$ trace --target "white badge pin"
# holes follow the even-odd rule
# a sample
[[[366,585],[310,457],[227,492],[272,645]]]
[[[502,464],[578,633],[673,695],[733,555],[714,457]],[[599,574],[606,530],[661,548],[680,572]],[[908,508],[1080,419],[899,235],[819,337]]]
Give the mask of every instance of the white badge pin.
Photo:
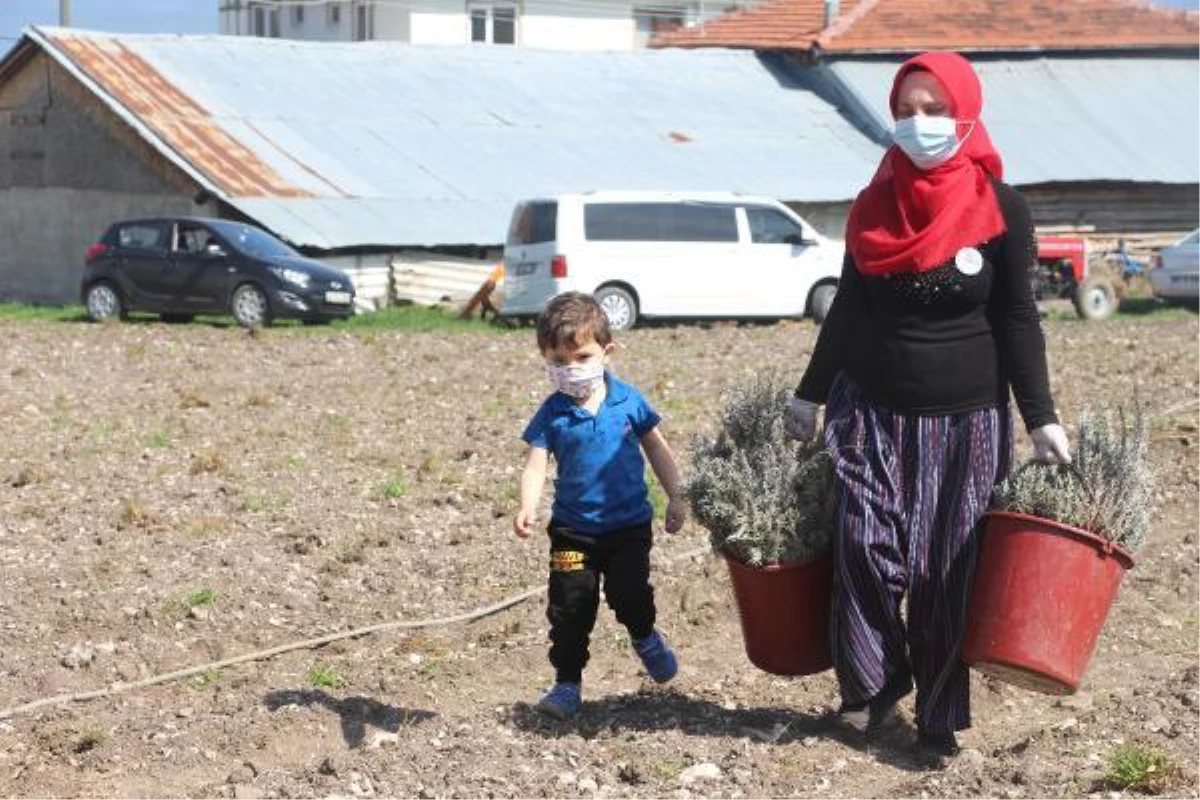
[[[965,275],[976,275],[981,271],[983,264],[983,259],[981,253],[976,249],[972,247],[964,247],[957,252],[955,258],[955,265],[958,270]]]

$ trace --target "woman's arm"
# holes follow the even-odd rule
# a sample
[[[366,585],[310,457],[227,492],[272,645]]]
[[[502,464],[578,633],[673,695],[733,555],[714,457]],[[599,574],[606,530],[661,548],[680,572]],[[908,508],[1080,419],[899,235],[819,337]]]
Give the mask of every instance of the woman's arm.
[[[1034,227],[1028,204],[1016,190],[1003,184],[996,184],[995,188],[1007,226],[995,267],[990,314],[995,331],[1001,362],[1008,377],[1017,406],[1028,431],[1058,421],[1050,391],[1045,342],[1038,310],[1031,290],[1031,279],[1037,263],[1037,245]]]
[[[824,404],[835,377],[843,368],[850,350],[854,345],[854,323],[863,310],[864,290],[861,278],[848,250],[844,257],[842,271],[834,301],[826,318],[821,325],[813,352],[803,376],[795,392],[796,396],[813,403]]]

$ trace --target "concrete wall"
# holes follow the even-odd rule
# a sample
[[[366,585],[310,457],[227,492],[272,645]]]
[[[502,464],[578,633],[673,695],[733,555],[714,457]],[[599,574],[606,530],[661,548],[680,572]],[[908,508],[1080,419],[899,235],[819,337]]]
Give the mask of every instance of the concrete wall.
[[[53,62],[40,53],[0,89],[0,242],[0,299],[52,304],[76,302],[84,252],[112,222],[123,217],[167,213],[210,214],[212,210],[191,202],[196,188],[174,167],[168,164]]]

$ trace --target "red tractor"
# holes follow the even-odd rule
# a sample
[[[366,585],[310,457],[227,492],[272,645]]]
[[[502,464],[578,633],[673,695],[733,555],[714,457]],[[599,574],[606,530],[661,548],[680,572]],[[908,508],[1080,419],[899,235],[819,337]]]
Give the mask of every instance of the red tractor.
[[[1067,235],[1038,235],[1038,269],[1033,277],[1032,284],[1035,300],[1061,298],[1070,299],[1080,317],[1091,320],[1106,319],[1115,312],[1119,303],[1119,296],[1114,283],[1107,275],[1089,272],[1089,245],[1084,237]]]

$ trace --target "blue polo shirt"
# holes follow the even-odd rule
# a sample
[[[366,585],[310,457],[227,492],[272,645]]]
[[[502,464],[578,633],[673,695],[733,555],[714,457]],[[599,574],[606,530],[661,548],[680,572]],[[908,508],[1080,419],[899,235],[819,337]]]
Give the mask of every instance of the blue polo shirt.
[[[547,449],[558,464],[552,515],[556,521],[586,534],[596,535],[650,520],[653,515],[645,479],[645,463],[640,444],[641,437],[655,428],[661,419],[637,389],[606,372],[607,396],[594,416],[567,395],[557,391],[545,400],[521,436],[529,445]]]

